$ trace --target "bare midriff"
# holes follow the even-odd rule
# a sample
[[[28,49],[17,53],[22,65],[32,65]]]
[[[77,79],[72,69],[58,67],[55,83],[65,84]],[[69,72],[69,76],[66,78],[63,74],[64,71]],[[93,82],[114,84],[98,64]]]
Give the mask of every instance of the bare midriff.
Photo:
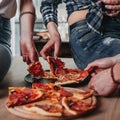
[[[86,19],[86,16],[89,10],[90,9],[86,9],[84,10],[75,11],[69,16],[68,21],[68,25],[71,25],[76,22],[80,20],[82,20]]]

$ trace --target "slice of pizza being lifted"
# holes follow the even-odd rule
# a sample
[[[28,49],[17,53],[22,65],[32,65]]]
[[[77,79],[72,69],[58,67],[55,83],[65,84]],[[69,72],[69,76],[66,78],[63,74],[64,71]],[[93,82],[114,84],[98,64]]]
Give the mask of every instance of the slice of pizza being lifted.
[[[53,75],[57,77],[58,79],[56,83],[57,84],[65,85],[70,84],[78,83],[82,81],[86,78],[87,78],[89,74],[88,71],[84,70],[81,70],[77,68],[65,68],[65,63],[59,59],[58,58],[56,59],[53,57],[48,56],[47,58],[49,66],[50,66],[50,71]]]
[[[29,65],[27,71],[28,69],[28,71],[32,76],[32,77],[37,79],[44,78],[49,78],[47,79],[52,78],[56,79],[56,77],[51,74],[43,69],[42,65],[41,65],[40,61],[36,61],[38,62],[32,63]]]
[[[62,70],[65,66],[65,63],[62,61],[60,59],[49,56],[47,56],[47,59],[50,70],[51,74],[56,76],[55,71],[57,70],[55,69],[61,68]]]
[[[28,69],[27,69],[30,74],[34,76],[32,77],[39,78],[43,77],[45,73],[44,69],[43,69],[41,64],[40,61],[36,61],[38,62],[32,63],[28,66]]]

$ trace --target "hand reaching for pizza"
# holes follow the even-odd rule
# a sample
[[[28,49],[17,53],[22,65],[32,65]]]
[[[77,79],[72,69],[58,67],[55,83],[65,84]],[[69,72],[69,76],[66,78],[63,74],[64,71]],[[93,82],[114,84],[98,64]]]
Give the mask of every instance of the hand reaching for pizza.
[[[19,42],[21,42],[21,51],[23,59],[23,61],[27,63],[28,65],[37,61],[38,61],[38,56],[37,52],[35,48],[35,46],[32,40],[31,41],[28,39],[23,40],[25,39],[23,39]]]
[[[47,24],[47,28],[49,32],[50,36],[50,40],[48,40],[48,41],[45,45],[40,52],[41,56],[46,60],[48,55],[49,57],[51,55],[51,51],[53,51],[53,57],[57,58],[58,56],[58,55],[60,48],[61,42],[61,38],[59,32],[58,32],[56,24],[54,22],[50,22]]]
[[[115,63],[114,64],[114,59],[111,57],[106,57],[108,58],[104,58],[96,60],[88,64],[86,68],[84,69],[90,72],[92,76],[93,76],[101,71],[114,65]]]

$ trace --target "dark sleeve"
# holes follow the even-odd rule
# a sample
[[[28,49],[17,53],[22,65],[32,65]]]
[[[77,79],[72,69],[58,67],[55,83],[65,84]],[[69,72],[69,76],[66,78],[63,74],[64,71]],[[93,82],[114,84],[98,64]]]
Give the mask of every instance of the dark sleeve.
[[[58,21],[57,12],[58,4],[61,3],[61,0],[42,0],[40,8],[40,11],[42,15],[45,26],[47,26],[48,23],[52,21],[53,22],[55,22],[58,26]]]

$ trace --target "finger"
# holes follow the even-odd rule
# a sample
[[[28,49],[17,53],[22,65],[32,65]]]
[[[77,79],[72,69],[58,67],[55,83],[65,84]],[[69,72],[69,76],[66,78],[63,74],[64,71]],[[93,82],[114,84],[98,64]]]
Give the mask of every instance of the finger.
[[[120,10],[120,5],[105,5],[105,8],[109,10],[113,10],[116,11]]]
[[[89,89],[90,88],[93,88],[92,80],[90,80],[88,84]]]
[[[111,17],[116,16],[119,14],[119,11],[116,12],[107,14],[106,15]]]
[[[111,5],[119,4],[120,2],[119,0],[101,0],[103,3]]]
[[[28,56],[26,56],[26,63],[29,65],[31,62]]]
[[[94,66],[92,64],[88,64],[86,68],[84,69],[90,71],[92,70]]]
[[[36,63],[34,62],[38,61],[38,56],[37,52],[33,52],[31,55],[30,59],[31,63]]]
[[[22,54],[23,61],[26,62],[26,57],[23,55]]]
[[[45,59],[46,60],[47,59],[47,55],[45,54],[45,50],[41,50],[40,53],[44,60]]]
[[[57,58],[59,53],[60,48],[60,44],[58,42],[56,45],[55,43],[54,55],[55,58]]]
[[[99,65],[98,61],[96,61],[98,60],[94,61],[88,64],[86,68],[85,69],[85,70],[89,70],[90,71],[98,67]]]
[[[42,49],[40,52],[41,56],[46,60],[47,58],[47,56],[48,48],[49,50],[52,45],[51,43],[47,43]]]

